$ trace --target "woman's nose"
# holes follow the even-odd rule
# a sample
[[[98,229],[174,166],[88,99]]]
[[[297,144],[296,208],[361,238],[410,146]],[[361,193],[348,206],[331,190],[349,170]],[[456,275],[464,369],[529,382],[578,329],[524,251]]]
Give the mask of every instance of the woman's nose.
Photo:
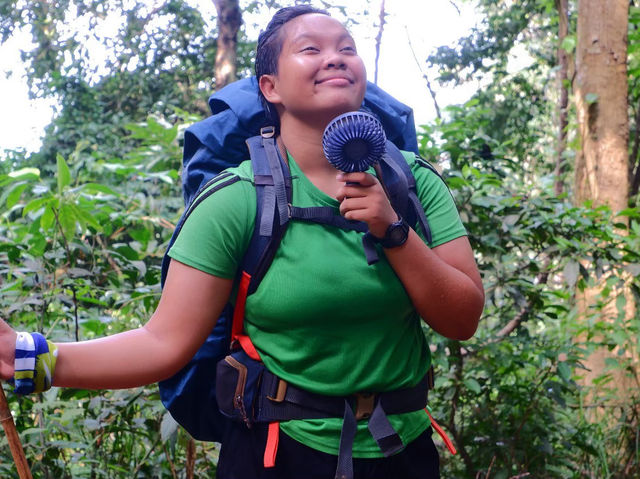
[[[325,61],[326,63],[326,68],[331,68],[344,69],[346,66],[344,59],[339,52],[333,52],[328,55]]]

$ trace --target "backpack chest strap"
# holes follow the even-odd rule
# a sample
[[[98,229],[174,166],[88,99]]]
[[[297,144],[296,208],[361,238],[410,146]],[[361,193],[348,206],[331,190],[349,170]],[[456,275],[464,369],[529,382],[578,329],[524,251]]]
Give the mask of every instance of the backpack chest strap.
[[[328,206],[324,207],[298,207],[289,205],[289,217],[293,219],[327,225],[350,231],[355,231],[363,233],[369,230],[365,222],[348,220],[342,216],[335,213],[334,209]]]

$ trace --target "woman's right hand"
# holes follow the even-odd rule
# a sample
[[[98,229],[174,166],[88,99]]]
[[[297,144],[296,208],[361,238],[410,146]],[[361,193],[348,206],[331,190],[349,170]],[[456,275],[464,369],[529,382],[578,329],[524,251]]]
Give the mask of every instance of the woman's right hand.
[[[7,380],[14,376],[14,362],[15,356],[16,332],[4,321],[0,318],[0,379]]]

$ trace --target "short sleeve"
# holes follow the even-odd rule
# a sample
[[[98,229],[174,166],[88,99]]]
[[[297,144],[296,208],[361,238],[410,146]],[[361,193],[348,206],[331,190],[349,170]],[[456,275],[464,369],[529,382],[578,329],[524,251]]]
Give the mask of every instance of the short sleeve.
[[[194,204],[198,204],[189,215],[168,254],[171,258],[210,274],[227,279],[234,277],[245,253],[252,235],[256,211],[255,189],[250,181],[238,177],[234,183],[221,182],[214,184],[202,192]]]
[[[424,209],[432,235],[432,240],[429,246],[435,247],[467,234],[450,191],[442,178],[436,173],[416,160],[414,154],[409,154],[413,157],[409,161],[415,178],[418,197]],[[405,157],[409,160],[408,154],[404,153]]]

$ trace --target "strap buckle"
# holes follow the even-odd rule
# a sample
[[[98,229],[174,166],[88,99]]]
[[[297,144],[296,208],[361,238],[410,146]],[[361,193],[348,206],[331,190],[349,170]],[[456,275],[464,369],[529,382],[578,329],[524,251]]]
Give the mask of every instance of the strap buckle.
[[[287,389],[287,382],[282,379],[279,379],[275,397],[274,397],[267,395],[266,398],[274,402],[281,403],[284,401],[286,395]]]
[[[374,393],[355,393],[356,403],[356,411],[355,416],[356,420],[367,419],[370,417],[374,409],[376,396]]]
[[[272,138],[275,134],[275,127],[273,126],[265,126],[267,127],[262,127],[260,130],[260,134],[262,138]]]

